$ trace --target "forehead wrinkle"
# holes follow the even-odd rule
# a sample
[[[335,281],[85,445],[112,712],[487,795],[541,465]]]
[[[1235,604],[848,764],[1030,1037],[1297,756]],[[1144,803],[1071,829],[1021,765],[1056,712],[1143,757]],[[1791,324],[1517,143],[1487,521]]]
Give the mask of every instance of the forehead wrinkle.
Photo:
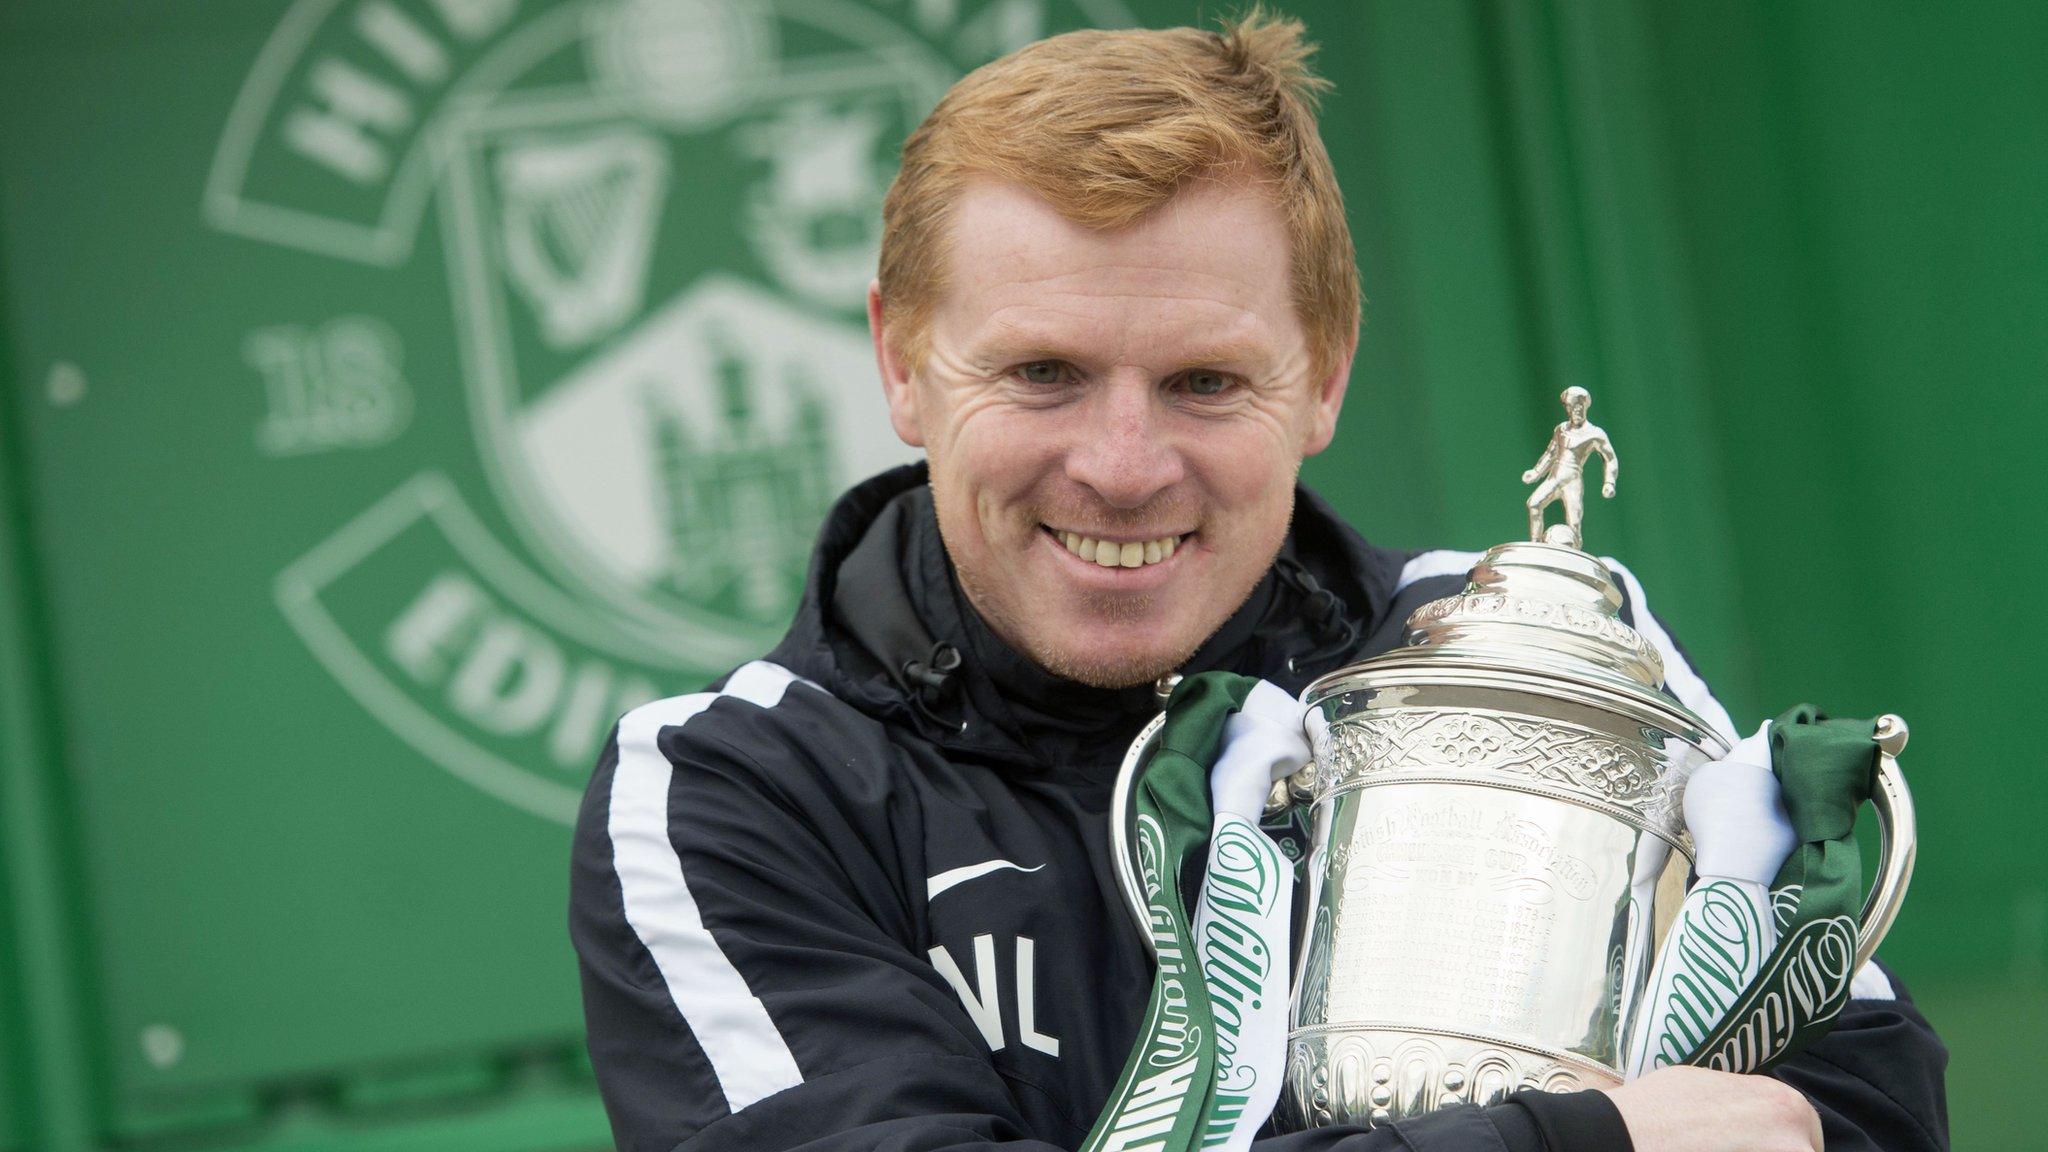
[[[1229,202],[1207,187],[1170,201],[1163,213],[1129,228],[1095,232],[1065,220],[1036,200],[1004,186],[974,187],[950,223],[955,281],[938,306],[961,342],[955,346],[979,362],[1016,351],[1015,361],[1070,350],[1087,354],[1058,357],[1098,367],[1136,357],[1152,368],[1226,367],[1259,377],[1287,372],[1301,350],[1287,261],[1268,259],[1263,235],[1275,221],[1272,205]]]
[[[1014,267],[1024,269],[1023,275],[997,276],[983,283],[988,290],[999,293],[1008,290],[1066,292],[1098,299],[1115,298],[1197,300],[1245,310],[1251,310],[1238,301],[1259,296],[1255,286],[1242,277],[1180,264],[1133,263],[1108,263],[1049,271],[1042,275],[1032,275],[1029,270],[1030,257],[1020,255]],[[1163,274],[1171,279],[1166,283],[1128,283],[1132,279],[1155,281]]]
[[[1204,183],[1171,198],[1159,211],[1127,227],[1094,230],[1067,220],[1033,193],[978,177],[970,182],[947,228],[954,243],[949,255],[964,287],[970,280],[989,288],[1011,279],[1043,281],[1102,272],[1170,273],[1226,283],[1242,294],[1276,288],[1288,298],[1289,262],[1258,259],[1263,250],[1286,236],[1285,221],[1272,201],[1227,185]],[[982,248],[981,255],[961,261],[971,247]],[[1046,267],[1057,258],[1069,267]]]
[[[1233,299],[1222,299],[1196,291],[1130,290],[1089,286],[1035,289],[1034,282],[1017,282],[1006,290],[990,293],[999,298],[991,302],[987,315],[990,322],[1017,310],[1038,310],[1093,319],[1101,318],[1101,304],[1132,304],[1125,312],[1166,304],[1194,306],[1186,309],[1177,308],[1168,313],[1178,318],[1195,310],[1228,312],[1229,318],[1221,321],[1212,316],[1187,316],[1186,322],[1210,331],[1220,326],[1236,329],[1248,328],[1266,332],[1270,320],[1259,308]],[[1086,302],[1092,306],[1079,311],[1068,302],[1071,298]]]
[[[1198,309],[1163,309],[1161,315],[1131,315],[1142,309],[1124,309],[1112,312],[1096,307],[1078,308],[1056,299],[1041,298],[998,305],[989,312],[982,326],[988,328],[1029,331],[1040,317],[1054,317],[1083,325],[1113,323],[1128,327],[1140,322],[1156,327],[1195,328],[1205,332],[1225,331],[1234,333],[1263,334],[1268,330],[1264,317],[1254,310],[1203,299],[1191,302],[1230,313],[1228,318],[1194,314]],[[1090,297],[1093,302],[1130,301],[1142,306],[1164,303],[1160,298],[1119,295]],[[1174,298],[1173,304],[1191,301]]]
[[[1285,339],[1255,311],[1198,301],[1174,301],[1115,297],[1084,299],[1038,299],[1008,303],[992,309],[970,331],[976,344],[992,338],[1037,341],[1078,339],[1100,329],[1115,328],[1147,342],[1186,343],[1200,338],[1206,342],[1246,347],[1261,346],[1277,351]]]

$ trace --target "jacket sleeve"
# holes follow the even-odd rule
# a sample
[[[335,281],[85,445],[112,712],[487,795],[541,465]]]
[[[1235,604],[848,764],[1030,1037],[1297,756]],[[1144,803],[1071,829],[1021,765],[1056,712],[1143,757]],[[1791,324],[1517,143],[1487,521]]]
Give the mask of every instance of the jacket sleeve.
[[[1771,1075],[1802,1090],[1822,1118],[1827,1152],[1946,1152],[1949,1145],[1944,1079],[1948,1050],[1890,972],[1874,962],[1852,985],[1851,999],[1825,1038],[1772,1071]],[[1734,738],[1740,735],[1666,627],[1647,606],[1641,583],[1624,567],[1610,558],[1605,560],[1622,580],[1626,596],[1625,618],[1659,649],[1666,665],[1667,689],[1695,712]]]
[[[1827,1152],[1947,1152],[1949,1141],[1944,1075],[1949,1053],[1895,976],[1874,961],[1871,966],[1884,979],[1873,979],[1869,969],[1859,977],[1850,1001],[1828,1035],[1772,1073],[1803,1092],[1821,1115]]]
[[[617,1146],[626,1152],[931,1152],[978,1149],[1059,1152],[1059,1145],[1028,1129],[1015,1093],[1034,1090],[998,1075],[976,1026],[917,945],[900,870],[860,832],[805,759],[835,739],[823,709],[763,709],[748,701],[709,693],[648,706],[666,712],[628,715],[603,753],[584,800],[573,846],[570,927],[581,970],[589,1049]],[[1490,1109],[1465,1108],[1372,1133],[1338,1128],[1260,1140],[1260,1152],[1422,1150],[1432,1152],[1546,1152],[1531,1110],[1512,1104]]]

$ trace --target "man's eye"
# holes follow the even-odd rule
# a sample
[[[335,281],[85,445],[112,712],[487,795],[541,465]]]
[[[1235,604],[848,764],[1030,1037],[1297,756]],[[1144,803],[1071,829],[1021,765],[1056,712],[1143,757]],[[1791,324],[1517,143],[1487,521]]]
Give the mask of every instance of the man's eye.
[[[1067,367],[1059,361],[1040,361],[1026,364],[1017,369],[1017,375],[1028,383],[1036,385],[1056,385],[1064,381]]]
[[[1201,370],[1188,373],[1184,379],[1187,390],[1194,395],[1203,396],[1214,396],[1223,392],[1229,387],[1230,379],[1226,374],[1214,371]]]

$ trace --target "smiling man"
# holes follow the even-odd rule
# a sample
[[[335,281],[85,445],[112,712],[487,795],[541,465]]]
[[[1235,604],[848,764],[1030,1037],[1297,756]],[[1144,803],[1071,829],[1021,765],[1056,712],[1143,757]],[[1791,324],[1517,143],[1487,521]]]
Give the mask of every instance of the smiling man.
[[[1051,672],[1093,687],[1122,688],[1179,669],[1265,577],[1287,533],[1300,461],[1328,445],[1335,428],[1355,337],[1315,347],[1290,292],[1287,221],[1268,192],[1228,170],[1196,177],[1168,201],[1120,228],[1076,223],[1031,189],[985,177],[967,180],[951,206],[947,288],[920,336],[901,340],[921,353],[914,366],[899,349],[882,287],[870,294],[880,365],[897,433],[928,452],[939,529],[968,601],[996,635]],[[1356,333],[1356,292],[1336,303],[1342,325]]]
[[[1365,542],[1295,480],[1301,462],[1333,438],[1358,333],[1358,279],[1341,199],[1317,130],[1300,26],[1253,15],[1221,29],[1069,34],[1028,47],[963,79],[910,138],[887,202],[881,271],[868,303],[884,395],[897,432],[929,461],[863,482],[836,505],[816,543],[805,603],[783,643],[707,692],[651,704],[624,717],[592,780],[576,835],[572,915],[594,1063],[619,1146],[634,1150],[1075,1149],[1090,1135],[1138,1034],[1152,965],[1118,904],[1105,823],[1115,769],[1169,674],[1220,669],[1263,677],[1294,693],[1317,675],[1398,644],[1409,611],[1458,587],[1471,556],[1386,550]],[[1669,1068],[1607,1093],[1521,1094],[1491,1107],[1460,1106],[1378,1129],[1332,1128],[1258,1140],[1260,1150],[1565,1151],[1847,1148],[1944,1147],[1940,1042],[1881,970],[1871,969],[1830,1036],[1768,1078]],[[1726,715],[1702,693],[1694,710]]]

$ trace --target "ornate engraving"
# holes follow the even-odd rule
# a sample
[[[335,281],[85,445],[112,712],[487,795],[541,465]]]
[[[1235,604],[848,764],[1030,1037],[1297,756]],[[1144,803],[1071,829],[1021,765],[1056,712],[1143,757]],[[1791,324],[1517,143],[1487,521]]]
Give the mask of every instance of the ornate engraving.
[[[1409,1117],[1457,1103],[1492,1104],[1519,1090],[1569,1091],[1618,1083],[1620,1078],[1590,1065],[1577,1068],[1546,1054],[1469,1037],[1413,1031],[1369,1028],[1299,1034],[1292,1038],[1284,1090],[1279,1107],[1282,1122],[1289,1130],[1338,1124],[1378,1124],[1394,1116]]]
[[[1343,720],[1329,726],[1316,751],[1321,794],[1382,775],[1485,772],[1519,776],[1564,786],[1603,801],[1634,809],[1651,823],[1676,833],[1684,779],[1678,772],[1663,771],[1643,747],[1570,726],[1487,713],[1414,709],[1389,711]]]
[[[1635,630],[1614,617],[1585,606],[1562,601],[1542,600],[1489,591],[1469,591],[1425,604],[1412,614],[1408,622],[1411,643],[1415,642],[1415,633],[1427,624],[1473,618],[1539,625],[1575,634],[1623,649],[1636,659],[1654,669],[1660,683],[1664,672],[1661,654]]]

